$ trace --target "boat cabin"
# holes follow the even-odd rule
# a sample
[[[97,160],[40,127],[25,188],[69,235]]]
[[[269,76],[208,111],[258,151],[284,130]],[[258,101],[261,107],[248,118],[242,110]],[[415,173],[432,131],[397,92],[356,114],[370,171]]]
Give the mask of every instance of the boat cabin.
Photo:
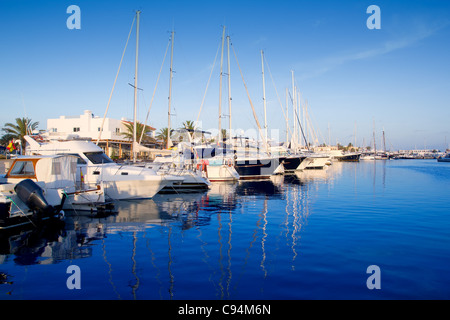
[[[56,155],[54,156],[25,156],[16,158],[7,172],[4,176],[0,176],[0,182],[5,183],[17,183],[27,178],[39,183],[45,183],[46,188],[64,188],[68,191],[73,191],[70,189],[75,189],[77,157],[69,155]]]

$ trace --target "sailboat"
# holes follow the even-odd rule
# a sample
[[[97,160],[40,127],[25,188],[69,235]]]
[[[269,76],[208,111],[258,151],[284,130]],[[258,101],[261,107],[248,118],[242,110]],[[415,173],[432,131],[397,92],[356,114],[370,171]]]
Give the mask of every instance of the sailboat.
[[[289,151],[287,147],[279,146],[275,146],[269,145],[269,151],[272,156],[278,160],[279,166],[275,171],[275,173],[292,173],[296,171],[300,166],[300,164],[307,158],[302,154],[294,154]],[[265,75],[264,62],[265,62],[263,49],[261,52],[262,77],[263,93],[264,122],[265,138],[266,143],[268,143],[268,135],[267,112],[266,100],[265,87]],[[288,130],[288,128],[285,129]]]
[[[360,160],[377,160],[377,152],[376,143],[375,126],[375,121],[373,121],[373,144],[374,152],[372,153],[365,153],[361,155]]]
[[[445,154],[437,158],[437,161],[440,162],[450,162],[450,151],[447,151]]]
[[[144,164],[146,168],[150,168],[154,170],[159,174],[168,174],[183,178],[183,182],[167,186],[161,190],[163,192],[186,192],[207,190],[211,184],[207,177],[203,176],[202,171],[194,170],[194,164],[191,158],[184,157],[183,144],[179,144],[177,147],[173,149],[171,154],[167,156],[156,156],[153,162]],[[173,57],[174,31],[171,32],[171,57],[170,66],[169,87],[168,110],[168,126],[167,131],[168,135],[166,145],[166,149],[172,148],[172,143],[170,138],[171,128],[171,107],[172,89],[173,67]]]
[[[267,179],[271,176],[276,173],[276,170],[279,166],[279,159],[271,156],[268,151],[268,147],[266,137],[263,137],[264,140],[262,149],[257,146],[252,146],[247,140],[245,146],[239,146],[234,143],[233,139],[229,140],[231,144],[231,150],[226,153],[233,155],[234,167],[239,176],[239,179]],[[221,137],[221,83],[220,81],[219,104],[219,139],[218,143],[223,145],[223,141]],[[223,28],[221,65],[220,80],[222,77],[222,69],[223,51],[225,32],[225,25]],[[252,103],[249,98],[255,120],[260,133],[261,133],[261,128]],[[228,65],[230,65],[229,60],[229,36],[227,43],[228,47]],[[229,106],[230,112],[230,120],[231,118],[231,106]],[[230,136],[231,134],[231,123],[230,125]],[[228,101],[231,102],[230,96]]]
[[[383,151],[378,153],[379,154],[375,153],[375,159],[378,160],[388,160],[390,159],[388,153],[386,151],[385,135],[384,128],[382,132],[383,138]]]
[[[294,131],[291,138],[291,148],[297,156],[299,154],[304,157],[305,157],[302,161],[297,169],[298,171],[307,170],[316,170],[327,169],[331,162],[330,156],[328,153],[316,152],[310,147],[310,143],[308,143],[299,115],[299,107],[301,107],[300,98],[300,94],[297,90],[295,84],[294,75],[294,71],[291,71],[292,85],[292,100],[294,120],[293,122],[294,126]],[[300,147],[299,139],[300,133],[303,138],[305,144],[304,148]]]

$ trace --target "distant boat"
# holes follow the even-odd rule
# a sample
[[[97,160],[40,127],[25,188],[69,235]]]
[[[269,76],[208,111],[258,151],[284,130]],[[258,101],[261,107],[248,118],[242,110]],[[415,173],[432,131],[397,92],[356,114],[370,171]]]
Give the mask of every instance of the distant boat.
[[[440,162],[450,162],[450,152],[447,152],[444,156],[437,158],[437,161]]]
[[[339,161],[346,162],[357,162],[360,160],[361,154],[362,153],[351,152],[353,153],[343,153],[340,155],[335,155],[333,158]]]
[[[360,160],[375,160],[375,156],[370,154],[365,154],[360,156]]]
[[[376,160],[388,160],[390,159],[388,155],[384,153],[380,153],[382,154],[377,154],[375,157]]]

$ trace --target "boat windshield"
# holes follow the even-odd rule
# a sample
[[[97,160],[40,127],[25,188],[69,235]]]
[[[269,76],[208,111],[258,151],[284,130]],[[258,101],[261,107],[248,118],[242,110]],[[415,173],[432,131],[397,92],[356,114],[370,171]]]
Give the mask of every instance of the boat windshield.
[[[104,153],[100,151],[96,152],[86,152],[84,153],[87,158],[94,164],[111,163],[113,163],[113,160],[110,158]]]
[[[20,175],[21,176],[32,176],[35,174],[34,167],[32,161],[18,161],[13,165],[15,166],[11,169],[10,174],[12,176]]]

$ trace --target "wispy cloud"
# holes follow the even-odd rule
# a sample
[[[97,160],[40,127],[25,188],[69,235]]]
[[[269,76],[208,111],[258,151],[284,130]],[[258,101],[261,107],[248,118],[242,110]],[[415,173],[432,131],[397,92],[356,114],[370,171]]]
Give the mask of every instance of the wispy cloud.
[[[300,80],[303,80],[319,76],[337,67],[353,61],[363,60],[378,57],[402,49],[412,46],[433,35],[450,24],[450,20],[444,23],[431,27],[420,26],[415,33],[398,39],[387,41],[376,47],[352,53],[346,53],[330,56],[314,62],[310,64],[318,67],[313,70],[307,71],[299,75]]]
[[[264,36],[260,36],[260,37],[252,42],[251,43],[252,46],[254,46],[258,47],[267,42],[267,38]]]

